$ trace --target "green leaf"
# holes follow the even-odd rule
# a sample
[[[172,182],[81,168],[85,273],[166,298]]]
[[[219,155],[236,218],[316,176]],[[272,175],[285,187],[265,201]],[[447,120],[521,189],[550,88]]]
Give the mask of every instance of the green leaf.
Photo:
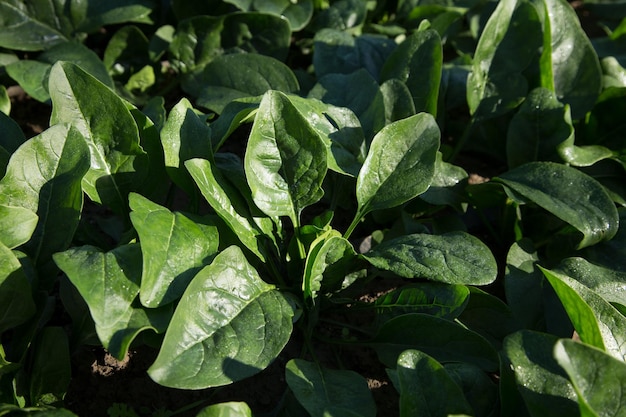
[[[224,18],[224,28],[221,34],[222,38],[222,45],[225,50],[235,52],[239,52],[243,51],[254,54],[257,54],[273,58],[279,61],[285,61],[288,53],[291,41],[292,30],[287,19],[273,14],[254,12],[249,12],[245,13],[229,13]]]
[[[148,371],[151,378],[161,385],[184,389],[199,389],[228,384],[245,378],[257,373],[266,367],[275,359],[286,344],[291,335],[293,310],[285,296],[272,286],[262,281],[258,274],[247,261],[239,248],[234,245],[221,252],[210,265],[201,270],[190,284],[180,300],[167,331],[158,357]]]
[[[211,149],[211,130],[208,125],[200,116],[195,113],[192,104],[184,97],[172,108],[160,134],[165,158],[165,166],[169,176],[175,183],[189,194],[193,195],[195,191],[193,182],[184,166],[185,161],[195,158],[210,158],[212,154]]]
[[[26,208],[15,206],[0,205],[0,230],[2,230],[2,235],[0,235],[0,243],[11,249],[13,249],[29,241],[37,227],[39,218],[36,213]]]
[[[583,258],[564,258],[554,271],[572,278],[583,284],[597,294],[610,303],[618,303],[626,306],[626,273],[622,270],[596,265]]]
[[[57,44],[67,41],[63,28],[55,26],[50,22],[46,21],[45,18],[53,18],[56,13],[54,9],[48,16],[43,15],[38,15],[29,10],[18,2],[10,2],[4,1],[0,3],[0,47],[17,50],[28,51],[35,51],[47,49]]]
[[[323,288],[328,291],[330,290],[334,291],[342,289],[344,282],[351,272],[350,268],[356,257],[356,252],[349,241],[341,237],[337,231],[332,231],[322,236],[312,243],[311,248],[307,257],[306,261],[302,287],[305,298],[315,298],[317,293]]]
[[[528,162],[549,160],[559,162],[562,148],[566,143],[574,141],[574,130],[568,108],[559,101],[553,92],[544,88],[538,88],[531,91],[526,99],[510,122],[507,133],[507,143],[506,148],[508,165],[512,168]]]
[[[442,153],[439,150],[436,155],[435,172],[429,189],[418,197],[431,205],[449,205],[454,208],[459,212],[465,212],[467,205],[467,199],[465,191],[466,181],[468,174],[463,168],[444,161]]]
[[[178,25],[174,36],[170,44],[169,49],[173,59],[173,64],[179,68],[182,73],[188,73],[192,71],[198,70],[223,53],[221,46],[221,38],[220,33],[224,30],[223,18],[210,16],[201,15],[181,21]]]
[[[543,333],[527,331],[521,331],[510,335],[504,342],[504,351],[514,375],[517,387],[531,416],[540,417],[548,415],[556,417],[564,417],[577,415],[578,409],[576,402],[576,394],[573,387],[553,356],[553,349],[559,339],[555,336]]]
[[[305,28],[311,19],[314,9],[313,0],[300,0],[296,1],[284,0],[253,0],[254,8],[260,12],[272,14],[286,18],[289,22],[290,26],[293,31],[299,31]]]
[[[306,207],[320,200],[323,194],[321,186],[327,170],[327,153],[326,148],[318,133],[302,115],[283,93],[275,91],[269,91],[262,100],[251,131],[244,160],[246,176],[252,192],[252,196],[257,206],[270,217],[286,216],[290,217],[294,225],[298,226],[300,213]]]
[[[219,114],[223,112],[225,106],[235,99],[262,95],[269,90],[276,90],[288,93],[299,91],[298,81],[290,68],[276,59],[266,56],[247,53],[249,54],[238,54],[224,55],[216,58],[201,71],[193,73],[183,79],[182,88],[190,94],[198,98],[197,103],[201,106],[209,109]],[[246,71],[234,71],[233,68],[246,68]]]
[[[366,144],[359,120],[350,109],[335,106],[310,98],[301,98],[297,96],[287,96],[290,101],[317,132],[325,143],[327,150],[328,168],[336,172],[356,177],[366,157]]]
[[[318,79],[330,74],[349,74],[361,69],[366,69],[374,79],[378,80],[381,69],[390,53],[395,49],[396,45],[391,39],[379,36],[365,34],[355,37],[344,31],[333,29],[323,29],[315,33],[314,44],[313,65]]]
[[[505,184],[513,190],[574,227],[584,235],[576,247],[581,248],[593,245],[603,240],[609,240],[617,233],[618,223],[617,210],[604,189],[598,182],[578,170],[561,164],[546,162],[532,162],[508,171],[494,179]]]
[[[105,204],[118,213],[128,213],[127,196],[129,192],[140,187],[147,175],[148,157],[141,147],[137,124],[124,101],[104,85],[75,65],[62,62],[53,66],[50,75],[50,90],[53,109],[51,120],[52,124],[64,122],[73,124],[85,137],[91,154],[91,166],[82,183],[85,193],[95,202]]]
[[[436,156],[440,139],[440,131],[432,115],[425,113],[421,113],[385,126],[374,138],[365,161],[358,175],[356,193],[360,217],[371,211],[395,207],[406,202],[427,190],[434,176]]]
[[[120,360],[125,357],[130,344],[137,334],[146,329],[151,329],[157,332],[165,330],[168,318],[164,311],[154,310],[146,311],[133,307],[133,302],[139,292],[141,277],[142,254],[139,245],[133,244],[118,247],[109,252],[103,252],[98,248],[90,246],[76,247],[54,255],[54,259],[59,268],[63,270],[87,304],[91,315],[95,323],[98,336],[104,347],[114,356]]]
[[[209,263],[217,252],[219,239],[217,227],[199,218],[191,218],[179,212],[173,212],[135,193],[131,193],[128,198],[131,210],[130,218],[139,236],[143,258],[140,299],[144,306],[152,308],[165,305],[179,298],[191,280],[201,268]]]
[[[477,238],[464,232],[452,232],[441,235],[417,234],[406,235],[383,242],[362,256],[377,268],[389,271],[406,278],[424,278],[449,284],[472,285],[486,285],[496,280],[497,270],[496,262],[488,247]]]
[[[51,68],[51,64],[32,60],[20,60],[10,64],[5,67],[6,72],[12,78],[23,88],[25,92],[36,100],[42,102],[46,102],[51,99],[48,90],[48,76]]]
[[[29,377],[30,383],[30,402],[35,406],[51,405],[62,401],[69,386],[71,378],[71,369],[69,345],[65,331],[60,327],[44,327],[37,337],[32,348],[33,355],[32,362],[32,373]]]
[[[0,182],[0,205],[12,207],[20,207],[37,214],[39,220],[32,236],[24,249],[40,265],[49,261],[53,253],[66,249],[71,242],[79,222],[83,201],[83,194],[81,188],[81,181],[89,166],[89,152],[83,136],[74,128],[67,125],[58,125],[50,128],[23,144],[11,157],[5,177]],[[34,221],[33,215],[29,214],[30,222]],[[26,236],[22,230],[22,240]]]
[[[145,23],[150,24],[152,21],[149,15],[154,12],[154,3],[150,0],[110,0],[106,2],[90,2],[86,5],[74,6],[75,8],[84,7],[83,12],[84,14],[78,29],[87,32],[91,32],[103,26],[112,25],[128,22]]]
[[[427,314],[451,320],[459,316],[467,304],[470,292],[466,286],[460,285],[452,285],[424,282],[416,284],[406,285],[392,291],[377,298],[374,304],[376,308],[379,320],[385,321],[403,314],[416,313],[420,313]]]
[[[344,370],[334,370],[322,368],[319,364],[306,361],[302,359],[291,359],[286,366],[286,380],[289,387],[299,402],[312,417],[334,416],[359,417],[376,417],[376,405],[365,380],[362,376],[352,371]]]
[[[574,8],[566,0],[535,0],[534,4],[543,23],[543,50],[540,60],[540,71],[541,85],[553,91],[560,101],[571,106],[572,119],[580,119],[593,107],[600,93],[602,86],[602,72],[598,57],[589,39],[581,26]]]
[[[621,360],[626,359],[626,317],[620,313],[617,309],[587,287],[574,279],[556,272],[540,268],[554,289],[568,314],[582,342],[596,347]]]
[[[414,313],[398,316],[384,323],[380,328],[376,336],[365,344],[375,349],[382,363],[389,367],[393,367],[401,353],[408,349],[414,349],[422,351],[442,363],[451,362],[466,362],[471,363],[488,372],[497,371],[499,364],[497,353],[487,340],[478,334],[457,323],[441,318],[425,314]],[[407,329],[419,329],[419,331],[407,331]]]
[[[393,78],[383,82],[380,86],[380,90],[383,97],[385,112],[385,124],[389,124],[395,121],[410,117],[416,113],[411,92],[404,82]]]
[[[212,139],[213,145],[213,151],[217,152],[225,142],[227,138],[243,124],[253,122],[262,97],[248,97],[234,100],[227,104],[217,120],[211,124]]]
[[[385,117],[383,97],[377,82],[364,68],[349,74],[329,74],[319,79],[317,84],[309,92],[308,97],[317,99],[325,103],[340,107],[347,107],[355,113],[360,121],[367,139],[373,137],[384,125]]]
[[[229,402],[223,403],[216,404],[203,408],[195,417],[252,417],[252,411],[246,403],[242,402]]]
[[[505,113],[518,106],[527,95],[528,83],[522,72],[530,65],[532,60],[538,53],[542,45],[541,25],[536,9],[526,0],[504,0],[499,2],[484,28],[475,50],[471,72],[467,81],[467,100],[471,113],[475,119],[484,119],[494,117]]]
[[[12,328],[25,322],[35,313],[36,307],[31,294],[31,286],[20,262],[16,255],[8,248],[0,243],[0,287],[3,291],[0,291],[0,335],[6,330]],[[2,372],[0,368],[0,376]]]
[[[400,387],[400,397],[399,404],[401,417],[424,415],[435,416],[446,416],[460,414],[473,415],[473,409],[468,403],[461,389],[450,376],[442,365],[433,358],[426,354],[417,350],[410,349],[401,353],[397,362],[397,375]]]
[[[392,79],[397,79],[405,83],[411,93],[416,112],[427,112],[436,117],[440,83],[442,76],[443,52],[441,38],[435,30],[429,29],[422,31],[417,31],[403,41],[392,53],[387,60],[381,72],[381,81],[386,81]]]
[[[481,416],[498,415],[500,407],[500,401],[498,389],[499,387],[486,372],[475,366],[467,363],[452,363],[444,365],[444,368],[453,380],[460,386],[467,401],[474,411],[474,416]]]
[[[367,12],[367,4],[360,0],[340,0],[332,2],[329,7],[317,13],[314,20],[308,29],[318,31],[322,28],[332,28],[344,31],[355,28],[364,22]]]
[[[265,235],[263,229],[258,225],[262,222],[259,215],[254,216],[245,198],[241,193],[243,190],[239,189],[229,182],[215,164],[207,160],[201,159],[191,159],[184,164],[198,186],[206,200],[235,233],[240,241],[260,259],[265,261],[267,256],[264,244]]]
[[[626,363],[590,346],[570,340],[562,339],[557,342],[554,351],[555,358],[568,375],[577,393],[581,416],[590,417],[595,416],[599,417],[620,416],[626,412],[626,402],[624,396],[626,389]]]

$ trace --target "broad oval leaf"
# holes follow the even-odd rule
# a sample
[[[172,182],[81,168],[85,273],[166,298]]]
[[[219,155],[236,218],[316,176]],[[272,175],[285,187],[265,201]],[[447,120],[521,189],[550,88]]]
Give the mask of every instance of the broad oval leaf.
[[[553,349],[559,339],[554,335],[523,330],[510,335],[504,341],[504,353],[511,365],[517,387],[531,416],[536,417],[542,417],[548,415],[556,417],[566,417],[578,414],[576,399],[576,394],[573,387],[553,356]]]
[[[542,268],[540,268],[554,289],[567,313],[582,342],[596,347],[621,360],[626,360],[626,318],[614,307],[587,287],[574,279],[562,274]]]
[[[0,205],[21,207],[37,214],[38,218],[37,225],[25,249],[38,265],[46,264],[55,252],[65,250],[71,242],[79,222],[83,203],[83,193],[81,187],[81,181],[89,167],[89,152],[85,139],[76,128],[67,125],[56,125],[46,130],[39,135],[30,139],[17,149],[10,159],[6,174],[0,182]]]
[[[36,51],[46,49],[68,40],[62,28],[54,26],[49,22],[39,20],[40,16],[35,16],[24,7],[19,7],[17,3],[4,1],[0,3],[0,46],[16,50],[29,51]]]
[[[422,351],[442,363],[451,362],[469,362],[488,372],[496,371],[499,366],[498,354],[488,341],[478,334],[455,322],[434,316],[420,313],[413,313],[396,317],[384,323],[380,328],[375,337],[364,343],[376,350],[381,362],[388,367],[393,368],[402,352],[408,349],[414,349]],[[411,328],[415,331],[406,331]]]
[[[86,194],[95,202],[105,204],[118,213],[127,213],[127,196],[130,191],[139,187],[147,175],[146,165],[148,158],[141,146],[138,126],[124,101],[111,90],[74,64],[60,62],[53,65],[50,74],[50,91],[53,108],[51,123],[65,122],[74,125],[85,136],[91,155],[91,166],[81,183]]]
[[[440,131],[433,116],[427,113],[422,113],[394,122],[384,127],[374,138],[365,161],[358,175],[356,193],[358,204],[358,211],[363,215],[371,211],[395,207],[406,202],[427,190],[433,178],[435,171],[436,154],[439,147]]]
[[[200,269],[209,263],[217,251],[219,238],[217,227],[199,218],[193,219],[179,212],[173,212],[135,193],[131,193],[128,198],[131,210],[130,218],[139,236],[143,258],[143,265],[140,296],[141,303],[145,306],[153,308],[165,305],[179,298],[189,283]]]
[[[362,255],[367,260],[374,266],[380,269],[390,271],[402,277],[409,278],[424,278],[449,284],[472,285],[485,285],[495,281],[497,273],[497,264],[489,248],[477,238],[464,232],[452,232],[441,235],[417,234],[406,235],[384,242],[376,246],[370,251]]]
[[[289,100],[287,96],[277,91],[268,91],[262,100],[250,134],[244,160],[246,177],[252,191],[252,196],[258,207],[270,217],[289,216],[295,225],[299,225],[299,215],[304,208],[320,200],[323,194],[321,186],[327,170],[327,150],[318,133]]]
[[[304,29],[311,19],[313,15],[314,7],[313,0],[299,0],[295,1],[275,0],[253,0],[254,8],[260,12],[277,15],[287,19],[293,31],[298,31]]]
[[[337,370],[325,369],[318,364],[299,359],[291,359],[286,366],[286,382],[296,398],[312,417],[336,416],[357,417],[376,417],[376,406],[371,393],[364,378],[355,372],[347,370]]]
[[[524,0],[501,0],[488,21],[479,39],[473,59],[472,70],[467,81],[467,101],[472,115],[477,119],[483,119],[498,116],[518,106],[527,95],[528,83],[522,73],[530,64],[533,58],[538,54],[542,44],[541,25],[536,11],[532,4]]]
[[[616,234],[618,227],[618,216],[617,209],[604,189],[597,181],[585,174],[573,168],[560,164],[548,162],[532,162],[506,172],[494,179],[503,183],[525,198],[533,202],[574,227],[583,234],[583,238],[578,244],[578,249],[593,245],[603,240],[609,240]]]
[[[0,230],[3,232],[0,236],[0,243],[11,249],[13,249],[27,242],[31,237],[36,228],[39,219],[36,213],[27,208],[16,206],[8,206],[0,204]]]
[[[610,303],[618,303],[626,306],[626,273],[618,268],[614,268],[596,265],[583,258],[576,257],[574,258],[567,258],[562,261],[554,271],[573,278],[583,284],[597,294]]]
[[[292,70],[281,62],[271,57],[248,53],[222,55],[215,59],[200,71],[192,74],[183,80],[182,88],[190,94],[198,98],[196,104],[221,114],[228,103],[236,99],[255,96],[261,96],[269,90],[275,90],[287,93],[293,93],[299,90],[299,84]],[[245,68],[245,71],[237,71],[233,68]]]
[[[438,33],[433,28],[422,31],[417,31],[405,39],[392,53],[387,60],[381,72],[381,81],[386,81],[392,79],[397,79],[405,83],[411,93],[416,112],[428,112],[436,117],[441,77],[442,79],[443,49],[441,39]]]
[[[462,414],[473,415],[473,411],[466,399],[461,389],[446,371],[444,367],[432,357],[418,350],[410,349],[401,353],[398,358],[396,371],[400,387],[400,397],[399,404],[401,416],[445,416]]]
[[[454,319],[459,316],[467,304],[470,293],[468,287],[461,285],[450,285],[425,282],[421,283],[403,286],[377,298],[374,304],[376,308],[378,319],[385,321],[389,319],[403,314],[416,313],[428,314],[448,319]]]
[[[209,266],[202,269],[194,278],[181,298],[167,331],[158,356],[148,372],[152,379],[164,386],[185,389],[200,389],[228,384],[248,377],[263,370],[276,358],[289,339],[292,331],[293,310],[286,297],[272,286],[263,282],[237,246],[231,246],[220,253]]]
[[[626,411],[626,364],[622,361],[615,358],[593,347],[567,339],[562,339],[557,342],[554,351],[554,355],[558,363],[567,373],[578,395],[578,402],[582,415],[607,417],[624,415]]]

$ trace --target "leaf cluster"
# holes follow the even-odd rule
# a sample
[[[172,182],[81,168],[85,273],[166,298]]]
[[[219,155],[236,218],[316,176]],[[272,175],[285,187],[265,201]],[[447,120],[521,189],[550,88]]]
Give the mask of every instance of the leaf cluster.
[[[0,0],[0,353],[0,415],[71,416],[63,402],[71,377],[71,354],[84,345],[101,346],[121,360],[134,345],[152,345],[159,353],[147,373],[157,384],[184,390],[226,386],[263,371],[293,344],[302,352],[285,358],[285,391],[270,415],[373,416],[378,412],[363,369],[352,368],[342,353],[371,349],[397,392],[397,413],[402,416],[605,416],[625,413],[626,349],[626,236],[620,226],[626,204],[623,114],[626,101],[626,58],[623,53],[626,2],[585,2],[585,10],[602,23],[602,35],[590,39],[572,5],[564,0],[300,1],[38,1]],[[27,139],[14,118],[8,87],[18,87],[50,108],[49,128]],[[252,416],[254,411],[243,401],[208,405],[197,416]]]

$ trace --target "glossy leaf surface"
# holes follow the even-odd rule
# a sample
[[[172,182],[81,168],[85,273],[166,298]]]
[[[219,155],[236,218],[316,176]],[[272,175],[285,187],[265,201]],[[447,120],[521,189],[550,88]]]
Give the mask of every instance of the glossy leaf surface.
[[[239,248],[233,246],[221,252],[210,265],[202,269],[190,284],[181,299],[168,328],[159,355],[148,371],[152,379],[162,385],[185,389],[197,389],[228,384],[248,377],[261,371],[275,359],[291,336],[293,310],[284,295],[268,284],[262,281],[258,274],[247,261]]]
[[[370,251],[363,255],[371,264],[380,269],[387,270],[406,278],[426,278],[430,280],[451,284],[472,285],[485,285],[494,281],[497,273],[497,266],[494,258],[490,251],[480,240],[473,236],[462,232],[453,232],[447,234],[439,235],[417,234],[407,235],[384,242],[378,245]]]

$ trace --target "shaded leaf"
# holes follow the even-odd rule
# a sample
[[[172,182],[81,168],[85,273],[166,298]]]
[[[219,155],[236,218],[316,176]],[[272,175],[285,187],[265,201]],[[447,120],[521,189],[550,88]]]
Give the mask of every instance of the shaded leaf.
[[[36,307],[31,294],[31,286],[20,262],[16,255],[4,245],[0,243],[0,334],[9,329],[25,322],[36,312]],[[0,376],[3,373],[0,367]]]
[[[368,388],[366,380],[360,375],[352,371],[325,369],[318,364],[299,359],[291,359],[286,366],[286,380],[289,387],[299,402],[312,417],[335,416],[372,417],[376,415],[376,405]]]
[[[71,369],[69,345],[65,331],[60,327],[44,327],[38,335],[33,344],[32,372],[29,376],[29,389],[30,403],[35,406],[51,405],[62,401],[70,384],[71,376]]]

